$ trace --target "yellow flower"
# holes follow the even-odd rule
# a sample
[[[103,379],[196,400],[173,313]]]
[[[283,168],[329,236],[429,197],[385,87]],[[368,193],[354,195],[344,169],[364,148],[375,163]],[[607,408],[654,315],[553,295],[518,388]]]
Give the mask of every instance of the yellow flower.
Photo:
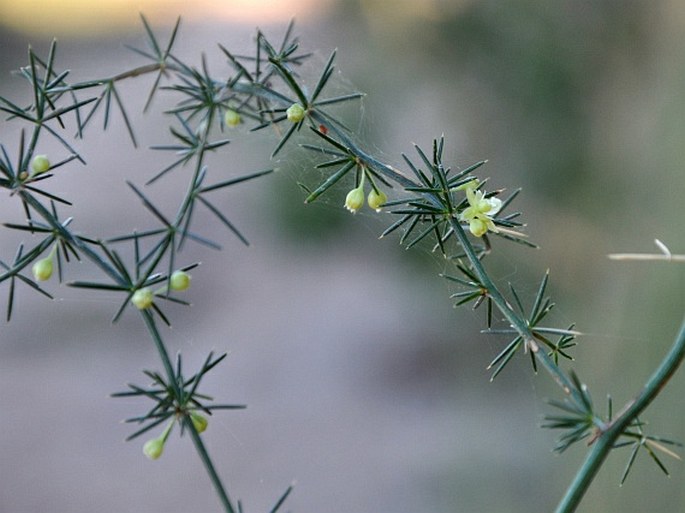
[[[469,206],[462,211],[459,217],[460,221],[469,223],[469,229],[474,236],[480,237],[489,231],[497,232],[498,230],[493,221],[493,218],[502,207],[502,201],[494,197],[486,198],[484,192],[477,189],[479,183],[477,180],[473,180],[459,187],[459,189],[465,189],[467,199]]]

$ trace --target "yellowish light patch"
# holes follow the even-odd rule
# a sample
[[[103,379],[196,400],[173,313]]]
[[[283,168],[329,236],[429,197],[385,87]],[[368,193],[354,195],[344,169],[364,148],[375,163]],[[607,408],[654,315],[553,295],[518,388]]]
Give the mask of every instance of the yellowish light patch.
[[[143,13],[153,24],[170,24],[179,16],[188,22],[221,21],[240,23],[263,24],[288,20],[294,17],[301,20],[321,12],[333,0],[0,0],[0,23],[25,33],[49,36],[74,35],[90,36],[110,34],[139,28],[139,14]]]
[[[437,22],[446,17],[450,17],[467,6],[475,0],[360,0],[360,5],[367,18],[373,25],[375,29],[383,32],[396,31],[403,31],[407,25],[418,21]]]

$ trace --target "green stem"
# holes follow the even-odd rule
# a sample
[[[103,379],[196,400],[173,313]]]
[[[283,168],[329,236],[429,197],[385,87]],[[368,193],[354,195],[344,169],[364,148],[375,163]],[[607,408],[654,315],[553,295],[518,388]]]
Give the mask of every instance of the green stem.
[[[119,273],[105,260],[80,239],[74,235],[64,226],[29,191],[19,189],[18,194],[24,202],[36,211],[53,229],[55,239],[61,238],[74,246],[118,284],[123,284]],[[183,421],[191,434],[197,452],[212,482],[226,513],[235,513],[235,510],[202,441],[189,418],[185,417]],[[182,397],[182,384],[177,381],[172,363],[151,312],[146,310],[141,312],[144,321],[157,350],[169,382],[173,388],[177,397]],[[185,196],[176,219],[175,229],[178,229],[189,209],[193,199],[193,188],[202,167],[206,144],[214,113],[212,109],[202,139],[202,144],[189,190]],[[139,67],[112,77],[111,83],[164,69],[177,69],[162,62]],[[36,146],[41,126],[39,125],[33,132],[26,158],[28,159]],[[166,252],[167,247],[173,242],[167,238],[151,268],[155,267],[159,260]],[[85,88],[104,84],[108,81],[93,81],[93,82],[81,84],[79,88]],[[28,265],[30,261],[26,259],[22,266]],[[12,268],[11,272],[15,273],[19,271]],[[58,246],[54,245],[52,255]]]
[[[206,450],[206,449],[189,416],[184,416],[182,422],[189,431],[197,453],[200,458],[226,512],[227,513],[235,513],[229,497],[221,480]],[[167,375],[168,382],[172,384],[176,397],[182,397],[182,384],[178,382],[168,352],[155,323],[153,315],[147,310],[143,310],[141,313],[147,328],[154,342]]]
[[[22,200],[37,212],[52,228],[55,234],[55,238],[61,238],[66,241],[75,246],[90,260],[96,265],[116,283],[122,285],[123,283],[119,273],[85,243],[64,226],[29,192],[25,190],[20,190],[18,194]]]
[[[594,446],[557,509],[557,513],[566,513],[574,511],[617,439],[628,425],[644,410],[659,393],[677,369],[685,356],[685,322],[673,347],[635,400],[626,407],[623,413],[607,426],[599,417],[594,418],[593,422],[601,434],[595,441]],[[534,356],[562,389],[566,393],[581,401],[578,392],[570,379],[547,354],[540,346],[526,319],[517,313],[507,301],[491,279],[483,266],[459,221],[451,216],[449,222],[475,273],[488,292],[489,296],[511,325],[522,336],[526,348],[534,352]],[[343,145],[363,163],[403,187],[412,187],[416,184],[393,168],[362,151],[343,131],[334,126],[328,128],[333,131]],[[279,98],[274,98],[253,85],[249,85],[244,88],[268,100],[283,101]],[[309,113],[310,118],[317,122],[323,122],[325,118],[312,108]],[[439,207],[440,203],[435,195],[428,193],[425,197]]]
[[[568,377],[540,347],[526,320],[515,311],[496,286],[486,271],[460,223],[453,216],[450,220],[450,225],[454,232],[471,265],[474,272],[488,292],[489,296],[513,328],[523,337],[526,347],[534,352],[535,357],[563,390],[567,394],[575,394],[575,388]]]
[[[360,149],[345,132],[333,125],[328,129],[334,133],[341,143],[349,149],[360,161],[381,174],[405,188],[410,187],[417,187],[419,184],[406,177],[393,167],[380,161],[376,158]],[[315,110],[311,110],[308,115],[317,123],[322,124],[326,124],[326,118]]]
[[[655,399],[678,369],[685,357],[685,320],[670,350],[635,399],[628,403],[622,414],[613,421],[608,428],[599,436],[558,506],[555,513],[570,513],[575,511],[586,491],[614,445],[615,441],[637,416]]]
[[[449,220],[451,226],[475,273],[488,291],[489,296],[511,325],[524,339],[525,347],[534,352],[535,357],[563,390],[567,394],[577,396],[577,392],[570,379],[540,347],[526,320],[515,311],[502,294],[489,276],[469,239],[461,225],[453,215]],[[343,144],[362,161],[386,177],[404,187],[416,187],[415,183],[390,166],[365,153],[342,131],[332,126],[333,131]],[[436,205],[440,207],[440,201],[435,195],[428,193],[424,196]],[[324,121],[315,110],[309,114],[317,122]],[[601,424],[600,420],[595,419]]]
[[[221,503],[226,513],[236,513],[223,484],[205,447],[189,416],[184,416],[183,421],[191,436],[195,448],[215,489]],[[197,156],[194,172],[187,192],[182,202],[174,222],[174,230],[179,229],[192,203],[195,186],[198,176],[202,169],[206,143],[213,118],[213,111],[211,111],[201,141],[201,148]],[[178,383],[168,353],[155,324],[151,312],[143,311],[143,317],[157,349],[168,377],[169,382],[173,384],[177,398],[182,396],[182,384]],[[173,243],[172,239],[167,238],[164,246],[158,251],[159,258],[166,253],[166,248]]]
[[[166,373],[168,382],[173,386],[176,397],[182,397],[182,391],[181,386],[176,378],[172,363],[164,343],[158,330],[152,314],[149,310],[141,310],[142,316],[151,337],[152,338],[161,360]]]
[[[221,480],[217,473],[215,468],[200,436],[192,423],[190,416],[184,416],[183,419],[184,424],[190,434],[197,453],[202,461],[218,496],[224,508],[227,513],[235,513],[235,510],[224,488]]]

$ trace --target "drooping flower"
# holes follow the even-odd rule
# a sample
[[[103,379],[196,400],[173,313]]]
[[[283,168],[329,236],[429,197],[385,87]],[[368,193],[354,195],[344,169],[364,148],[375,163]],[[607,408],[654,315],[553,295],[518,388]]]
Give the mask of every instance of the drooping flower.
[[[345,202],[345,206],[350,212],[355,213],[363,206],[364,202],[364,191],[362,186],[357,187],[348,192]]]
[[[198,433],[202,433],[207,429],[208,423],[208,419],[204,416],[196,412],[191,412],[190,417],[194,427]]]
[[[364,187],[365,179],[365,175],[362,171],[360,182],[359,185],[355,188],[349,191],[346,197],[345,206],[350,212],[355,213],[363,206],[365,198]]]
[[[174,423],[173,420],[169,422],[160,436],[156,438],[148,440],[143,447],[143,451],[146,456],[152,460],[156,460],[160,458],[163,452],[165,443],[168,438]]]
[[[57,245],[55,244],[47,256],[39,260],[35,261],[32,267],[32,273],[34,277],[37,281],[46,281],[50,279],[52,275],[53,271],[53,262],[54,256],[57,250]]]
[[[370,208],[374,209],[376,212],[380,212],[382,206],[387,200],[387,196],[384,192],[380,190],[372,189],[369,193],[367,199],[368,204]]]
[[[35,279],[39,281],[45,281],[49,280],[52,275],[53,269],[53,261],[52,256],[48,256],[35,262],[32,267],[32,272]]]
[[[143,447],[143,451],[146,456],[151,459],[155,460],[162,456],[165,441],[160,438],[156,438],[147,441]]]
[[[502,203],[500,199],[493,197],[485,198],[485,192],[477,189],[479,185],[478,180],[473,180],[459,187],[465,190],[466,195],[469,206],[463,210],[459,216],[460,221],[469,223],[469,229],[474,236],[479,237],[483,236],[488,231],[497,232],[498,230],[492,219],[502,207]]]

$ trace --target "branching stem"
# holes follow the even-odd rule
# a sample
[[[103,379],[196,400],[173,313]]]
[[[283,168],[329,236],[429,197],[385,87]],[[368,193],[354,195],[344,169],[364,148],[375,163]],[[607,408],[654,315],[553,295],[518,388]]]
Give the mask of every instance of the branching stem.
[[[194,446],[217,493],[226,513],[235,513],[229,497],[221,480],[192,421],[189,416],[185,415],[182,420],[192,439]],[[178,382],[174,369],[165,345],[155,323],[152,315],[149,310],[143,310],[141,313],[149,333],[154,342],[166,373],[168,382],[172,384],[176,397],[181,397],[183,393],[182,384]]]
[[[570,513],[575,511],[586,491],[611,450],[616,440],[634,419],[655,399],[678,369],[685,357],[685,320],[671,348],[636,398],[628,404],[624,410],[595,441],[583,464],[576,475],[557,508],[555,513]]]
[[[37,82],[35,56],[30,52],[36,118],[23,117],[35,123],[25,156],[20,158],[19,169],[25,169],[36,147],[43,128],[56,136],[70,149],[69,145],[44,123],[70,110],[76,110],[87,102],[77,103],[61,112],[45,100],[51,95],[103,86],[107,87],[95,104],[105,97],[109,105],[111,91],[122,110],[126,124],[133,135],[114,83],[159,71],[157,80],[168,71],[179,74],[184,85],[180,88],[199,104],[187,119],[204,110],[204,126],[193,149],[194,167],[189,186],[172,222],[158,215],[167,226],[168,231],[153,253],[147,265],[150,275],[167,255],[172,268],[176,246],[176,234],[185,236],[205,170],[205,152],[216,147],[209,144],[211,127],[234,94],[258,98],[259,102],[250,115],[270,113],[262,106],[275,107],[272,113],[290,107],[293,100],[270,86],[270,80],[260,80],[260,69],[247,81],[240,79],[250,73],[226,52],[229,57],[239,68],[239,75],[233,80],[218,82],[210,80],[203,60],[202,86],[197,91],[189,84],[200,75],[174,58],[175,65],[166,62],[179,24],[175,28],[166,51],[162,53],[143,18],[159,60],[103,79],[49,88],[47,84],[52,77],[52,53],[46,68],[46,81],[42,86]],[[594,430],[590,451],[556,509],[556,513],[570,513],[575,511],[594,478],[619,438],[660,393],[685,359],[685,320],[672,347],[641,390],[613,420],[605,421],[589,410],[589,424]],[[549,354],[534,326],[535,321],[513,307],[490,277],[450,201],[444,203],[439,194],[450,195],[452,191],[441,174],[443,191],[423,188],[423,198],[428,204],[431,217],[433,211],[445,216],[437,221],[449,226],[470,264],[470,271],[479,281],[487,298],[496,306],[527,349],[566,394],[579,403],[585,400],[573,373],[566,374]],[[390,165],[367,153],[339,123],[320,107],[359,97],[355,94],[316,102],[332,71],[332,55],[310,101],[297,78],[282,61],[291,51],[277,55],[268,59],[277,69],[286,86],[306,108],[307,123],[325,128],[344,151],[340,163],[350,159],[344,172],[356,165],[411,191],[421,190],[421,185]],[[107,260],[101,253],[110,254],[105,246],[75,235],[44,205],[20,182],[13,190],[22,200],[28,214],[31,209],[51,227],[52,237],[33,249],[31,256],[20,259],[0,277],[0,281],[16,275],[51,243],[67,243],[91,261],[119,286],[133,288],[116,268],[118,259]],[[191,417],[184,415],[179,418],[189,435],[226,513],[236,512]],[[169,386],[178,399],[184,395],[184,383],[177,375],[151,310],[143,309],[140,313],[159,355]],[[685,255],[673,255],[657,240],[663,255],[630,254],[610,256],[616,259],[685,261]],[[291,126],[280,144],[284,144],[301,124]],[[214,86],[220,87],[222,96],[214,95]],[[144,283],[150,276],[138,277],[139,267],[135,276]],[[49,116],[44,116],[46,105],[53,109]],[[149,208],[153,209],[142,194],[134,188]],[[261,35],[257,45],[268,44]],[[158,85],[156,81],[146,107]],[[519,305],[517,293],[511,292]],[[258,64],[261,49],[258,45]]]

